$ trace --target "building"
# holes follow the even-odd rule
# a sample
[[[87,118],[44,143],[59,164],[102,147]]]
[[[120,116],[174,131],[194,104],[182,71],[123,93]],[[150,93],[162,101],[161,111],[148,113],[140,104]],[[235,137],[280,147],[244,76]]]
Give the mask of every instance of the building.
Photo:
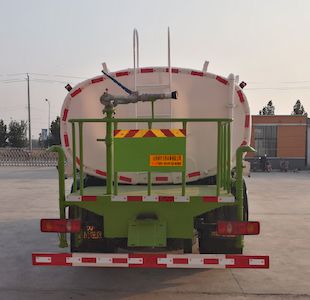
[[[273,169],[279,169],[281,161],[289,161],[289,169],[305,169],[310,167],[310,119],[306,116],[278,115],[256,115],[252,117],[252,125],[251,146],[255,148],[257,152],[255,153],[249,153],[245,159],[249,161],[253,164],[257,161],[258,157],[266,155],[271,163]]]

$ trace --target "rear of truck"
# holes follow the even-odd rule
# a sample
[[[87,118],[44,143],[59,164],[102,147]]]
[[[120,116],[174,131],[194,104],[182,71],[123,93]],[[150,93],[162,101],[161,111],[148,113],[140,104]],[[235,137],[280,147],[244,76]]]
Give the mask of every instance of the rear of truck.
[[[70,245],[70,252],[56,253],[32,253],[33,265],[50,266],[136,267],[147,268],[269,268],[269,257],[258,255],[243,255],[244,235],[259,235],[259,222],[248,220],[247,195],[243,177],[243,157],[245,152],[254,151],[250,146],[240,146],[236,153],[236,165],[231,167],[231,119],[215,119],[193,118],[180,119],[144,118],[113,119],[113,109],[106,111],[106,117],[101,119],[71,119],[72,133],[72,151],[75,159],[78,148],[79,158],[73,162],[73,183],[71,193],[65,195],[65,176],[64,171],[65,155],[62,147],[54,146],[49,150],[58,153],[59,193],[59,203],[60,213],[58,219],[41,219],[41,228],[43,232],[59,232],[59,246],[64,249]],[[186,173],[186,147],[188,126],[193,123],[197,124],[214,123],[217,127],[217,144],[213,145],[217,150],[217,175],[187,184],[187,177],[192,175]],[[83,126],[87,123],[105,123],[106,129],[97,140],[106,144],[105,158],[106,170],[96,169],[97,173],[106,179],[99,181],[85,178],[83,153],[88,150],[83,141]],[[126,184],[126,178],[118,174],[122,172],[144,173],[147,178],[147,184]],[[165,184],[165,177],[157,178],[154,185],[154,173],[176,173],[176,184]],[[177,129],[151,129],[154,123],[168,123],[179,124]],[[123,123],[143,123],[146,129],[117,129]],[[200,139],[208,139],[207,135]],[[163,184],[157,184],[162,180]]]

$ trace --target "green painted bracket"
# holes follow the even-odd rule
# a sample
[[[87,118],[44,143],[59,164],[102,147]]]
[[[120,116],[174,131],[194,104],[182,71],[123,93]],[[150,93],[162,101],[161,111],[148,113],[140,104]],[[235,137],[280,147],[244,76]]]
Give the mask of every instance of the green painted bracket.
[[[60,219],[64,219],[66,218],[65,213],[65,167],[65,154],[63,148],[60,146],[53,146],[48,149],[49,152],[54,152],[58,153],[58,169],[59,189],[59,201],[60,215]],[[61,233],[59,236],[59,247],[62,248],[68,247],[68,244],[65,233]]]
[[[156,219],[146,219],[140,220],[134,219],[136,220],[129,221],[128,232],[128,246],[133,247],[165,247],[167,238],[166,236],[167,228],[166,222]]]
[[[242,146],[237,149],[236,154],[236,198],[241,207],[243,208],[243,167],[244,169],[243,162],[243,154],[247,152],[256,152],[256,150],[250,146]],[[239,213],[239,217],[238,219],[242,220],[243,213],[242,210],[240,215]]]
[[[243,165],[243,154],[247,152],[256,152],[256,151],[253,147],[249,146],[242,146],[237,149],[236,154],[236,189],[237,211],[237,218],[239,221],[243,221],[243,200],[244,202],[243,195],[243,170],[244,166]],[[242,248],[243,246],[243,236],[239,236],[237,239],[237,247]]]

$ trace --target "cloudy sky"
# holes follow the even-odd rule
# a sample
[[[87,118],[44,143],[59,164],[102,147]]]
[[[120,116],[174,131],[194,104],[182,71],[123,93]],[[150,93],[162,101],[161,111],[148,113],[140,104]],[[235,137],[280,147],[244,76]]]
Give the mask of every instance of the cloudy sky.
[[[69,0],[9,0],[0,0],[0,117],[6,121],[27,119],[27,96],[25,74],[30,72],[32,124],[33,135],[36,139],[41,129],[47,127],[48,106],[44,99],[48,98],[51,103],[51,118],[59,114],[66,91],[63,86],[68,82],[74,85],[83,79],[100,74],[101,62],[107,62],[110,71],[132,67],[132,29],[137,28],[139,32],[140,44],[140,66],[167,65],[166,42],[167,26],[171,27],[172,66],[201,69],[205,60],[210,61],[209,71],[226,77],[230,73],[239,74],[240,79],[249,83],[245,90],[249,100],[252,114],[256,114],[268,100],[272,99],[276,107],[276,114],[290,114],[295,101],[300,98],[306,110],[310,112],[310,0],[194,0],[190,1],[174,0],[139,1]]]

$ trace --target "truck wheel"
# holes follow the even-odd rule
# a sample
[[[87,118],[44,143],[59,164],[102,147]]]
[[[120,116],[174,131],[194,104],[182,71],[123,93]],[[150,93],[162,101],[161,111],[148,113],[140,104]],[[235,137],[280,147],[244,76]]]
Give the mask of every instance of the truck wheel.
[[[236,238],[224,237],[220,236],[216,236],[216,232],[214,231],[214,227],[203,227],[198,231],[199,249],[200,254],[242,254],[242,248],[238,248],[235,246]],[[206,219],[207,223],[211,223],[215,224],[219,220],[232,220],[236,219],[237,212],[235,207],[223,207],[207,214]]]
[[[192,243],[192,239],[184,239],[183,242],[183,251],[185,254],[192,253],[192,248],[193,244]]]
[[[207,232],[203,231],[199,233],[199,252],[202,254],[242,254],[243,250],[242,248],[237,248],[235,245],[236,239],[232,238],[228,238],[210,237],[210,236]]]
[[[77,218],[78,215],[80,215],[80,208],[78,207],[69,206],[68,211],[69,209],[68,216],[69,214],[69,219],[73,219]],[[75,247],[75,242],[77,235],[74,233],[70,233],[70,251],[73,252],[78,252],[77,249],[76,245]],[[70,188],[73,189],[73,187]]]

